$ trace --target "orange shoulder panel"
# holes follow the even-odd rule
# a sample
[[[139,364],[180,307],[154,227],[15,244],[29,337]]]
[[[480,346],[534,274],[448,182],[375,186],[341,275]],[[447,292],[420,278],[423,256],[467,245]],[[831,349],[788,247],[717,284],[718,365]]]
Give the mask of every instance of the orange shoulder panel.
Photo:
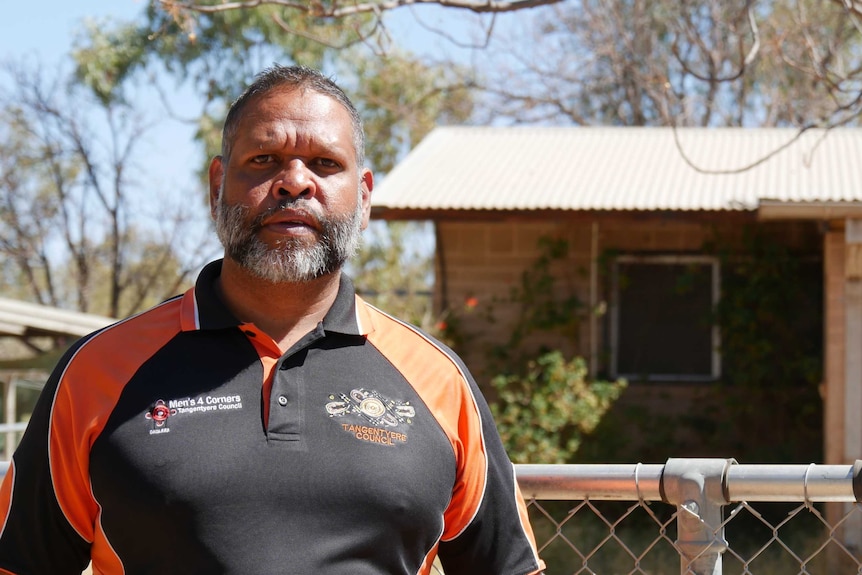
[[[435,416],[452,445],[457,467],[451,502],[445,513],[445,526],[442,540],[453,539],[470,523],[480,506],[487,482],[487,465],[481,417],[466,375],[458,364],[445,350],[410,326],[369,306],[365,308],[377,312],[374,321],[375,328],[368,336],[368,340],[380,350],[405,377]]]
[[[49,434],[49,455],[52,480],[59,504],[68,521],[86,541],[94,541],[98,506],[92,495],[89,480],[89,455],[91,447],[102,431],[116,404],[127,382],[143,363],[180,330],[179,308],[181,299],[174,299],[141,314],[130,318],[106,329],[85,343],[69,361],[61,377],[53,403]]]

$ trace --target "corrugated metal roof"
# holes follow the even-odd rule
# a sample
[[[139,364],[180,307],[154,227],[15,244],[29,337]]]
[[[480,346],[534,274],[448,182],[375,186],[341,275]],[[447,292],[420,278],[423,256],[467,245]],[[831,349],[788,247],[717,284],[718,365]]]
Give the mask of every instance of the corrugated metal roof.
[[[840,129],[805,132],[795,143],[796,129],[684,128],[674,131],[669,128],[540,127],[440,127],[432,131],[411,153],[384,178],[371,197],[375,208],[422,210],[756,210],[761,199],[788,202],[862,202],[862,129]],[[753,168],[736,173],[706,173],[739,170],[771,154],[775,155]],[[685,162],[683,152],[699,170]]]

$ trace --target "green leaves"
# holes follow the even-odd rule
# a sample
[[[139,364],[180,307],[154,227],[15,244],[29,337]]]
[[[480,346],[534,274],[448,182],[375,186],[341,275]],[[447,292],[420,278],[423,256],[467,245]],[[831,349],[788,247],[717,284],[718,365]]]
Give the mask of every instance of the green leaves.
[[[132,72],[144,64],[147,46],[146,38],[142,36],[140,28],[131,23],[119,23],[107,21],[92,21],[87,24],[78,41],[80,45],[71,52],[76,65],[75,76],[77,81],[88,87],[103,105],[107,106],[116,100],[123,100],[122,87]]]
[[[511,459],[517,463],[567,463],[580,446],[583,436],[593,431],[615,400],[619,398],[627,384],[623,379],[613,382],[587,381],[587,367],[582,357],[567,361],[560,351],[551,351],[528,363],[523,375],[498,375],[491,381],[499,396],[499,402],[491,406],[500,433]]]

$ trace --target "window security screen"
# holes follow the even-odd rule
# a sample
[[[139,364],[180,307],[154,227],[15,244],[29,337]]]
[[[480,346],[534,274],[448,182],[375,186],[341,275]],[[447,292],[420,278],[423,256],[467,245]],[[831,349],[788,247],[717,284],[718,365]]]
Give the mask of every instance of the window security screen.
[[[614,373],[632,379],[710,379],[718,375],[717,346],[717,330],[713,327],[711,319],[713,306],[717,296],[717,263],[706,258],[657,258],[628,261],[622,259],[616,264],[616,307],[614,315]]]

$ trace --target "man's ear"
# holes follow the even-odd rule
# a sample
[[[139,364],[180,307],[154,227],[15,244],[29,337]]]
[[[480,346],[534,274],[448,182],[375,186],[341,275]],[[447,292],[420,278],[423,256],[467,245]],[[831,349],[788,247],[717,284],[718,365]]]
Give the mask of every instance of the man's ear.
[[[359,200],[362,204],[363,217],[362,220],[362,229],[364,230],[368,225],[370,219],[371,201],[371,196],[373,188],[373,174],[369,169],[365,168],[362,173],[360,181],[360,189]]]
[[[222,183],[224,174],[222,156],[215,156],[211,161],[208,171],[209,189],[209,200],[211,215],[214,219],[221,191]]]

